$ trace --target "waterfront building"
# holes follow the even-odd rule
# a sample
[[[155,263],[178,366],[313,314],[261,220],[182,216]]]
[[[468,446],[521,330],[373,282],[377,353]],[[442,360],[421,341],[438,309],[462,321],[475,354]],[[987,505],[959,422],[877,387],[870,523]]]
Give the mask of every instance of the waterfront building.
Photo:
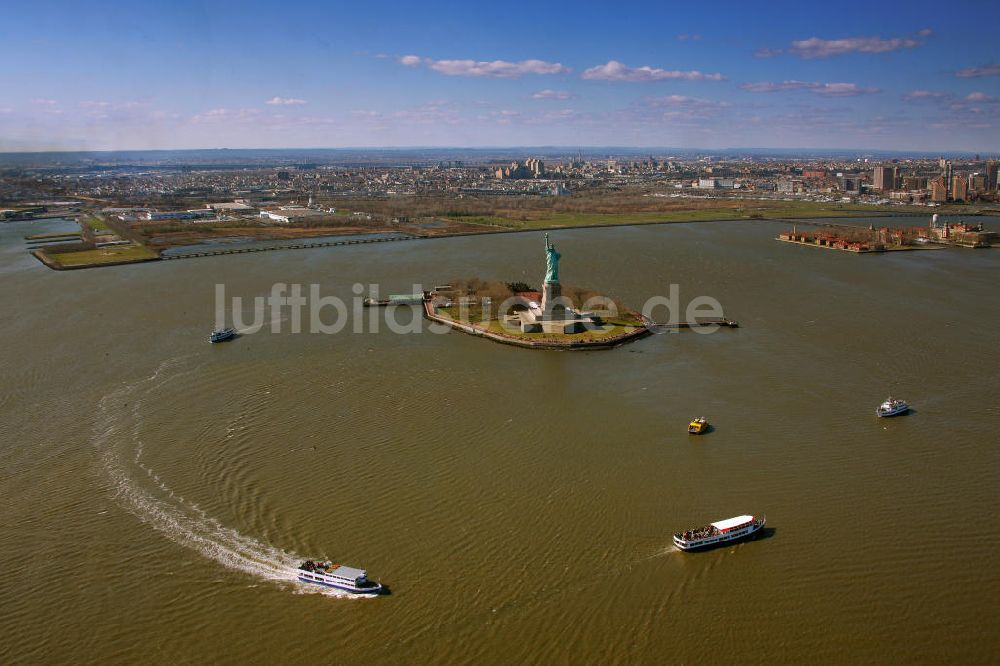
[[[967,180],[961,176],[955,175],[952,179],[952,185],[951,189],[952,195],[952,200],[957,201],[964,201],[968,200],[968,195],[969,189]]]
[[[219,213],[242,214],[249,214],[255,211],[253,207],[243,202],[233,201],[235,202],[214,203],[206,204],[206,208],[207,208]]]
[[[733,189],[737,187],[735,180],[732,178],[699,178],[697,185],[698,188],[703,189]]]
[[[215,217],[216,213],[210,209],[196,209],[198,210],[175,211],[146,211],[138,213],[138,219],[148,221],[188,220],[195,219],[201,219]]]
[[[286,224],[297,222],[302,222],[311,219],[328,216],[328,212],[320,210],[315,210],[298,206],[285,206],[277,209],[260,211],[259,217],[271,220],[279,223]]]
[[[977,194],[982,194],[986,192],[987,188],[986,184],[987,180],[985,175],[981,174],[970,174],[968,177],[968,190]]]
[[[948,188],[944,176],[942,175],[931,180],[929,184],[931,192],[931,202],[943,203],[948,200]]]

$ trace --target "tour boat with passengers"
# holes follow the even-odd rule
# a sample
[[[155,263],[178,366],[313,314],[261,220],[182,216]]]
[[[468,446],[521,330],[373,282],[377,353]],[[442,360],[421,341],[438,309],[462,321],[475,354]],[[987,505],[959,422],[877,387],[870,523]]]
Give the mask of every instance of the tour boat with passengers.
[[[889,417],[898,415],[907,412],[909,409],[909,405],[904,400],[893,398],[890,395],[876,410],[877,417]]]
[[[223,328],[214,331],[210,334],[209,339],[210,343],[216,343],[226,341],[234,338],[238,334],[234,328]]]
[[[711,523],[706,526],[679,533],[673,535],[673,542],[680,550],[689,551],[708,547],[745,538],[761,530],[765,525],[766,517],[760,518],[750,515],[743,515]]]
[[[380,594],[384,588],[380,583],[368,580],[366,571],[337,564],[318,562],[307,560],[298,567],[297,576],[301,582],[312,583],[344,590],[358,594]]]

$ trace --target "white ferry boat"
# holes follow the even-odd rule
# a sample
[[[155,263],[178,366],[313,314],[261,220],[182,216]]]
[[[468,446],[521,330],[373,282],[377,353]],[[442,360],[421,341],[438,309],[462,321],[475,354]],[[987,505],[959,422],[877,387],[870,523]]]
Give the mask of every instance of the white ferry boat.
[[[379,594],[383,589],[382,584],[367,579],[367,571],[337,564],[317,562],[308,559],[298,567],[297,576],[300,581],[336,588],[359,594]]]
[[[909,409],[909,405],[903,400],[892,398],[890,395],[876,410],[877,417],[889,417],[901,414],[907,412]]]
[[[706,526],[675,534],[672,539],[674,543],[680,550],[689,551],[704,548],[727,542],[734,541],[747,537],[763,528],[767,517],[757,518],[751,515],[743,515],[711,523]]]
[[[209,338],[210,343],[216,343],[230,340],[236,337],[237,333],[235,329],[231,328],[224,328],[213,331],[210,335]]]

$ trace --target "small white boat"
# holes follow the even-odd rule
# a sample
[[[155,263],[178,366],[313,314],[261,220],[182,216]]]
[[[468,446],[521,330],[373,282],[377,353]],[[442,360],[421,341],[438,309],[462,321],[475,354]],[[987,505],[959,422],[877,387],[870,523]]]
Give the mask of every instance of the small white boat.
[[[366,571],[337,564],[318,562],[307,560],[298,567],[297,576],[301,582],[312,583],[344,590],[358,594],[380,594],[384,588],[380,583],[368,580]]]
[[[231,328],[224,328],[213,331],[210,335],[209,338],[210,343],[216,343],[230,340],[236,337],[237,333],[235,329]]]
[[[709,547],[728,542],[736,541],[748,537],[763,528],[766,522],[766,517],[760,518],[750,515],[743,515],[711,523],[706,526],[674,534],[673,539],[674,544],[681,550],[688,551]]]
[[[904,400],[893,398],[890,395],[876,410],[877,417],[889,417],[898,415],[907,412],[910,407]]]

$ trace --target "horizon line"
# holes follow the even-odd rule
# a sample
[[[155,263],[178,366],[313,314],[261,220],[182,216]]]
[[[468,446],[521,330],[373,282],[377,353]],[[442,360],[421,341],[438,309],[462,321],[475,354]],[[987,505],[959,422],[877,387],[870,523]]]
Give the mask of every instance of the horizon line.
[[[28,150],[0,150],[0,155],[93,154],[124,153],[169,153],[203,151],[258,151],[281,152],[310,151],[378,151],[397,152],[419,150],[444,151],[505,151],[552,150],[568,152],[625,151],[635,152],[664,151],[688,153],[761,152],[800,153],[805,154],[810,152],[875,154],[884,153],[923,155],[938,154],[1000,155],[1000,149],[912,149],[845,147],[793,147],[739,146],[716,148],[667,146],[597,145],[572,145],[525,144],[500,146],[395,145],[390,146],[294,147],[243,147],[237,148],[221,147],[146,148],[62,149]]]

